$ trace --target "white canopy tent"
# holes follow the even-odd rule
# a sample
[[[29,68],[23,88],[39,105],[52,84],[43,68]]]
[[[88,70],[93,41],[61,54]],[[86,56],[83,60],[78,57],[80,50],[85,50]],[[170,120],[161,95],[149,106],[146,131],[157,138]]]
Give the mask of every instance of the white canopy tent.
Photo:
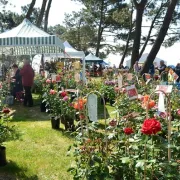
[[[57,36],[51,35],[43,31],[31,23],[28,19],[24,19],[22,23],[18,26],[8,31],[1,34],[0,35],[0,52],[1,54],[14,55],[31,55],[49,53],[60,53],[64,52],[65,48],[63,43]]]
[[[139,60],[139,64],[143,64],[146,60],[148,55],[148,53],[144,54],[143,54]],[[162,61],[162,59],[161,59],[157,57],[156,57],[154,61],[154,63],[157,67],[158,66],[160,65],[160,61]],[[131,60],[127,60],[126,62],[126,66],[130,67],[131,63]],[[165,64],[167,64],[166,60],[165,62],[164,60]]]
[[[63,44],[65,48],[65,53],[48,54],[46,52],[45,55],[47,57],[51,57],[49,58],[53,57],[66,58],[70,58],[75,59],[73,58],[77,59],[78,58],[82,59],[86,56],[85,55],[83,51],[78,51],[71,46],[68,41],[65,41]]]
[[[69,41],[66,41],[63,43],[65,47],[65,56],[67,54],[68,55],[72,58],[84,58],[85,56],[84,52],[82,51],[78,51],[71,46],[68,42]]]

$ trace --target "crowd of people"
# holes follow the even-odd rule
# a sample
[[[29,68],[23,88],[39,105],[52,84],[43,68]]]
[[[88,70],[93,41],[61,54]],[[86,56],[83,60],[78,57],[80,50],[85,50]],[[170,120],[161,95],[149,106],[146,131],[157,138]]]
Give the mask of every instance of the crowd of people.
[[[153,77],[154,79],[156,71],[158,71],[158,75],[160,75],[162,79],[162,80],[167,81],[168,81],[168,76],[170,68],[178,77],[176,80],[176,82],[179,82],[180,78],[180,63],[177,63],[176,67],[175,68],[166,66],[165,62],[162,60],[161,62],[160,60],[160,65],[159,67],[155,66],[153,65],[155,64],[151,64],[149,70],[148,74],[150,74],[152,79]],[[133,68],[135,73],[137,73],[138,74],[141,70],[142,67],[138,64],[138,61],[136,61]]]

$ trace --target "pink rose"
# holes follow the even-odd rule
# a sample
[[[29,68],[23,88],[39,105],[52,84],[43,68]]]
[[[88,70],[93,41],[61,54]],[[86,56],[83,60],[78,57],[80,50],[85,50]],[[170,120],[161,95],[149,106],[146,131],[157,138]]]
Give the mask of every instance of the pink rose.
[[[180,117],[180,109],[177,110],[177,115],[179,115]]]
[[[55,95],[57,92],[56,91],[51,89],[50,92],[51,95]]]
[[[68,101],[69,99],[68,95],[67,97],[66,95],[63,99],[63,101]]]
[[[50,78],[49,80],[48,78],[46,81],[47,84],[50,84],[51,82]]]

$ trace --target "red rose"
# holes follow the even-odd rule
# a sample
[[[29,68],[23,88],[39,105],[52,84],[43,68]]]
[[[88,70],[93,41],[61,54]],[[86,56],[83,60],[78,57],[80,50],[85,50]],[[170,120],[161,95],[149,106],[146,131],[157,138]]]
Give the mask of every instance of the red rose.
[[[129,127],[125,128],[123,129],[125,130],[123,130],[126,135],[129,135],[135,132],[133,130],[132,128],[127,128]]]
[[[113,119],[113,121],[112,119],[109,123],[109,125],[113,127],[117,125],[117,121]]]
[[[153,118],[152,119],[148,119],[144,120],[141,130],[142,133],[147,135],[151,135],[156,134],[160,131],[161,131],[161,125],[159,121]]]
[[[67,96],[67,92],[63,91],[62,93],[61,91],[61,96],[63,97]]]
[[[3,111],[3,113],[8,114],[10,111],[10,109],[6,108],[4,108]]]

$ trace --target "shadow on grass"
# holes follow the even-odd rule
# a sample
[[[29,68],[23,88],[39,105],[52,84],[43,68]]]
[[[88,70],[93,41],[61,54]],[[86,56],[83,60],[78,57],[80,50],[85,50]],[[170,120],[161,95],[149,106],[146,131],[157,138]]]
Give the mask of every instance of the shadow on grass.
[[[12,122],[25,121],[46,121],[50,119],[47,113],[41,112],[40,110],[40,106],[26,107],[24,107],[22,103],[17,102],[12,106],[11,107],[12,109],[16,111],[14,112]]]
[[[22,168],[18,166],[15,162],[11,161],[9,161],[7,165],[3,167],[0,167],[0,180],[19,180],[17,179],[26,180],[38,180],[38,176],[37,175],[29,176],[26,175],[27,170],[26,168]]]

